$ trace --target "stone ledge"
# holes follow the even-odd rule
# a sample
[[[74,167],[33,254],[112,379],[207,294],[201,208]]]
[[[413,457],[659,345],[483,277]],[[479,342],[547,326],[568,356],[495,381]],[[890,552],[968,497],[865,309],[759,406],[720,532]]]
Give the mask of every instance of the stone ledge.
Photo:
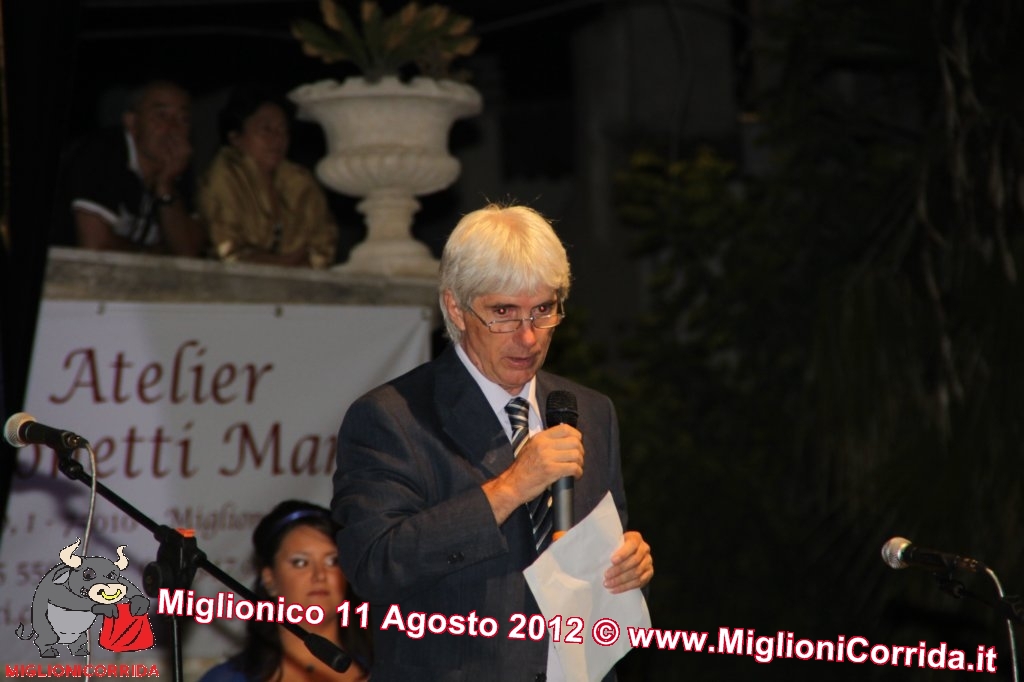
[[[243,263],[225,263],[211,260],[114,252],[102,252],[54,246],[49,251],[43,296],[47,299],[118,301],[294,303],[385,306],[390,305],[421,305],[432,311],[436,325],[440,323],[436,278],[362,274]]]

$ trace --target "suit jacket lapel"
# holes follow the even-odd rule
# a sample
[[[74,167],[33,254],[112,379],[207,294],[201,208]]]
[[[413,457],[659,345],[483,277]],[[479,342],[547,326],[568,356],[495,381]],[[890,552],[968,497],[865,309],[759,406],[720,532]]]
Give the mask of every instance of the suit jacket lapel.
[[[437,360],[437,377],[434,400],[443,431],[456,443],[463,457],[493,477],[505,470],[513,462],[513,452],[506,433],[477,385],[458,357],[453,347],[448,347]]]

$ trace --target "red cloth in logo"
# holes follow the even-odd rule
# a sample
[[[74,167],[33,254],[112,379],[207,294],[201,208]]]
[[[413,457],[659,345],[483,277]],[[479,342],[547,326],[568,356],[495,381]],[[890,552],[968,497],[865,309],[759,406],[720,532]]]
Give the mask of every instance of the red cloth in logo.
[[[115,652],[130,652],[148,649],[154,647],[154,636],[147,612],[137,616],[131,615],[129,605],[124,603],[118,605],[118,618],[104,617],[98,642],[102,648]]]

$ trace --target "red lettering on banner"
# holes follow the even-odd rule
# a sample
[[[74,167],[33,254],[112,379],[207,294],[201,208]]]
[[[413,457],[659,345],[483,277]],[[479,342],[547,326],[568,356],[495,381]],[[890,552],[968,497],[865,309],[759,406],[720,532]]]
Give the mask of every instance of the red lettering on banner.
[[[261,469],[266,465],[270,467],[270,474],[276,476],[286,473],[282,459],[281,422],[275,422],[270,426],[266,436],[259,446],[250,424],[243,422],[232,424],[225,432],[223,442],[230,443],[237,438],[237,458],[233,468],[219,467],[219,474],[226,476],[233,476],[239,474],[250,460],[254,469]],[[333,470],[336,445],[336,436],[322,437],[318,435],[304,435],[297,440],[290,450],[288,471],[293,475],[306,474],[310,475],[331,474]]]
[[[232,437],[232,433],[237,431],[239,440],[238,457],[235,468],[229,471],[222,466],[218,471],[223,475],[230,476],[237,475],[244,467],[247,454],[251,453],[252,459],[256,469],[260,469],[268,456],[272,461],[271,475],[279,475],[283,473],[280,463],[280,422],[273,422],[261,449],[257,449],[251,429],[247,423],[241,422],[229,427],[224,436],[224,442],[229,443]]]
[[[116,356],[115,360],[112,366],[114,368],[113,385],[113,399],[115,403],[122,404],[129,401],[131,397],[130,395],[126,396],[122,394],[122,375],[125,368],[131,368],[134,364],[125,360],[123,352],[119,352]]]
[[[332,475],[335,463],[335,455],[337,447],[337,436],[333,434],[325,438],[317,435],[308,435],[298,440],[291,453],[291,471],[294,476],[304,473],[311,475]]]
[[[198,340],[191,339],[181,343],[176,349],[169,369],[159,362],[150,362],[136,372],[137,363],[129,359],[122,350],[117,352],[109,366],[112,370],[109,376],[104,376],[97,361],[96,348],[77,348],[68,353],[62,367],[71,374],[71,382],[63,392],[48,395],[50,402],[57,404],[67,403],[82,392],[87,400],[95,404],[110,402],[123,404],[136,400],[147,405],[166,400],[173,404],[190,403],[200,405],[210,402],[223,405],[242,400],[247,404],[253,404],[261,381],[274,367],[273,363],[224,363],[211,367],[202,360],[207,350]]]
[[[50,401],[59,404],[67,402],[78,388],[91,388],[93,403],[103,403],[107,401],[100,392],[97,368],[95,358],[95,353],[93,349],[77,349],[69,353],[64,362],[63,367],[69,369],[77,356],[82,356],[77,360],[79,364],[72,383],[67,392],[61,396],[51,394],[49,397]],[[87,375],[83,379],[83,373]]]
[[[148,395],[147,390],[148,389],[158,385],[163,375],[163,367],[158,363],[151,363],[144,368],[140,374],[137,386],[138,394],[140,401],[146,404],[151,404],[157,402],[163,397],[163,393],[158,393],[152,397]],[[151,379],[150,374],[154,375]]]
[[[236,396],[225,397],[221,396],[221,390],[230,386],[234,381],[236,374],[236,367],[231,364],[225,364],[218,368],[214,374],[211,388],[211,392],[214,401],[220,404],[224,404],[232,402]],[[222,374],[230,374],[227,378],[222,377]]]

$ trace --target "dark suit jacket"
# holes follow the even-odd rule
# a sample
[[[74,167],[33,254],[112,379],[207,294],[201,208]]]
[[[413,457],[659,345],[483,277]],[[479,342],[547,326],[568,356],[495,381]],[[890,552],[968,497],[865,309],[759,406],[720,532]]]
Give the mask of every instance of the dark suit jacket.
[[[480,485],[509,467],[514,457],[505,430],[451,346],[436,359],[368,393],[351,405],[340,428],[332,510],[342,529],[338,535],[340,562],[355,590],[372,604],[370,625],[375,642],[374,682],[507,680],[525,682],[546,671],[547,641],[509,640],[513,614],[541,614],[521,571],[536,559],[528,510],[523,506],[499,527]],[[584,475],[575,483],[574,512],[577,521],[586,516],[610,490],[626,527],[626,507],[621,475],[618,425],[613,405],[605,395],[543,371],[537,375],[537,399],[542,407],[551,390],[567,390],[576,394],[585,450]],[[427,632],[417,639],[393,624],[380,629],[392,606],[397,605],[405,624],[413,613],[495,619],[499,631],[492,637]]]

